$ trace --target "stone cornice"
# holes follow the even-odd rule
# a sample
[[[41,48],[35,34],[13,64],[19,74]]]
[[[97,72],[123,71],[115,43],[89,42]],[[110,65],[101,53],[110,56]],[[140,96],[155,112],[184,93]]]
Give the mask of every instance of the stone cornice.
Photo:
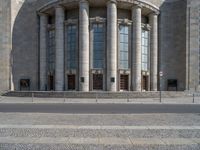
[[[149,2],[147,1],[149,0],[110,0],[106,2],[119,3],[117,2],[126,3],[130,3],[130,5],[139,5],[139,7],[142,7],[147,8],[153,11],[154,12],[159,12],[159,8],[155,5]],[[73,2],[77,3],[82,2],[87,2],[87,1],[89,2],[90,0],[51,0],[51,1],[45,4],[41,7],[38,9],[37,10],[38,14],[40,12],[44,12],[44,11],[54,7],[55,5],[59,4],[63,5],[62,4],[72,3]]]
[[[69,19],[65,21],[65,25],[74,24],[78,24],[78,19]]]
[[[113,3],[117,4],[117,0],[108,0],[107,3],[108,4]]]
[[[132,25],[132,21],[127,19],[118,19],[118,24],[131,25]]]
[[[89,4],[88,0],[80,0],[79,3],[85,3]]]
[[[160,14],[160,12],[156,10],[154,10],[148,15],[156,15],[156,16]]]
[[[48,14],[43,12],[38,12],[38,15],[41,16],[48,16]]]
[[[151,26],[148,24],[146,24],[142,23],[142,28],[145,30],[150,31],[151,30]]]
[[[47,26],[48,30],[52,30],[55,29],[55,24],[48,24]]]
[[[94,23],[105,23],[106,22],[106,18],[96,17],[94,18],[90,18],[90,22],[92,23],[96,22]]]

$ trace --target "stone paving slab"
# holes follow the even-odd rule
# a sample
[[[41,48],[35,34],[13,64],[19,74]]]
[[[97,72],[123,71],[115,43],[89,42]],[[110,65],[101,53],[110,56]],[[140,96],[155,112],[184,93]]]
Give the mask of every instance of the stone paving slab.
[[[195,129],[192,126],[188,127],[187,126],[178,128],[167,126],[150,127],[142,126],[129,126],[131,127],[125,126],[118,127],[112,126],[108,126],[110,127],[104,126],[101,127],[97,126],[64,126],[58,126],[48,125],[35,125],[3,125],[4,126],[0,126],[0,137],[12,136],[19,137],[44,137],[89,137],[93,138],[98,137],[121,137],[125,138],[128,137],[137,138],[135,137],[142,138],[175,138],[179,137],[190,138],[200,138],[200,127],[199,127]]]
[[[200,139],[194,138],[196,139],[190,138],[191,139],[181,138],[161,138],[163,139],[157,138],[119,138],[113,137],[107,138],[109,137],[90,138],[86,138],[76,137],[77,138],[72,137],[68,138],[69,137],[63,138],[64,137],[60,138],[45,137],[37,138],[17,137],[0,137],[0,143],[3,144],[5,143],[10,144],[49,144],[47,143],[56,144],[79,144],[83,145],[87,144],[104,145],[198,145]]]
[[[75,126],[73,125],[90,126],[143,126],[196,126],[200,126],[200,114],[59,114],[31,113],[0,113],[0,125],[70,125]]]
[[[113,115],[101,115],[95,114],[91,115],[87,114],[82,115],[80,114],[44,114],[40,113],[36,114],[26,113],[28,114],[20,113],[0,113],[0,150],[75,150],[148,150],[200,150],[200,114],[149,114],[121,115],[117,114]]]
[[[8,124],[2,125],[0,123],[0,128],[3,129],[17,128],[18,129],[27,129],[25,128],[32,129],[82,129],[97,130],[101,129],[102,130],[112,130],[110,129],[119,130],[200,130],[200,126],[124,126],[113,126],[101,125],[103,126],[97,125],[96,126],[92,125],[85,126],[79,125],[12,125]]]
[[[88,145],[70,144],[0,144],[0,149],[3,150],[199,150],[199,146],[195,145],[173,145],[169,146],[161,145],[134,145],[136,146],[128,145],[117,145],[119,146],[113,145]]]

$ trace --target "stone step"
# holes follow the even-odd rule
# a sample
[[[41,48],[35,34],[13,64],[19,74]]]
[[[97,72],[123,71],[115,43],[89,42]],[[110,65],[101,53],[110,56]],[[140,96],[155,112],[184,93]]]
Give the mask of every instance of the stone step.
[[[46,92],[32,91],[26,92],[13,91],[2,94],[5,96],[16,97],[39,97],[43,98],[47,97],[54,98],[64,98],[62,97],[71,98],[106,98],[117,98],[121,99],[128,98],[159,98],[159,92],[77,92]],[[165,98],[172,98],[181,97],[185,97],[192,96],[185,92],[179,92],[163,91],[162,93],[162,97]]]
[[[84,138],[76,138],[72,137],[68,138],[49,138],[43,137],[39,138],[13,137],[0,137],[0,149],[3,150],[23,150],[34,149],[41,150],[45,149],[58,150],[65,150],[63,149],[72,150],[76,149],[79,150],[85,149],[90,150],[90,149],[95,150],[111,150],[109,149],[116,150],[147,150],[145,149],[152,150],[199,150],[200,146],[200,139],[198,138],[161,138],[163,139],[157,138],[118,138],[114,137]]]
[[[58,125],[60,126],[54,125],[0,125],[0,137],[29,137],[33,138],[48,137],[60,137],[58,138],[65,137],[86,137],[90,138],[103,137],[119,137],[124,138],[128,137],[137,138],[200,138],[200,126],[73,126],[67,125],[69,126],[62,125],[64,126]]]

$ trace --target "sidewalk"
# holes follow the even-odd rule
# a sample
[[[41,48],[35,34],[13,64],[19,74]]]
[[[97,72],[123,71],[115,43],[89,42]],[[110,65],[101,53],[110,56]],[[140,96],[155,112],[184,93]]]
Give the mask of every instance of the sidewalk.
[[[27,97],[2,97],[4,96],[0,97],[0,103],[53,103],[51,104],[56,103],[102,103],[121,104],[119,103],[126,104],[131,104],[129,103],[136,104],[200,104],[200,97],[195,97],[194,102],[193,101],[193,97],[174,98],[162,98],[161,102],[160,103],[160,98],[149,98],[127,99],[97,99],[99,98],[93,99],[86,99],[68,98],[45,98]]]

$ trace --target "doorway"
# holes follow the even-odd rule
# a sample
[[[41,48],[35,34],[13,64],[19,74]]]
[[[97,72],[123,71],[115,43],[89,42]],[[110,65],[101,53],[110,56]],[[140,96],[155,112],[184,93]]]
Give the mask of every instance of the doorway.
[[[103,74],[93,74],[93,90],[103,90]]]
[[[68,75],[68,90],[75,90],[76,88],[76,76],[74,75]]]
[[[54,89],[54,76],[53,75],[49,75],[48,78],[48,90],[53,91]]]
[[[148,76],[142,76],[142,91],[148,91]]]
[[[120,90],[124,91],[128,91],[129,90],[128,86],[129,88],[129,76],[127,75],[120,75]]]

